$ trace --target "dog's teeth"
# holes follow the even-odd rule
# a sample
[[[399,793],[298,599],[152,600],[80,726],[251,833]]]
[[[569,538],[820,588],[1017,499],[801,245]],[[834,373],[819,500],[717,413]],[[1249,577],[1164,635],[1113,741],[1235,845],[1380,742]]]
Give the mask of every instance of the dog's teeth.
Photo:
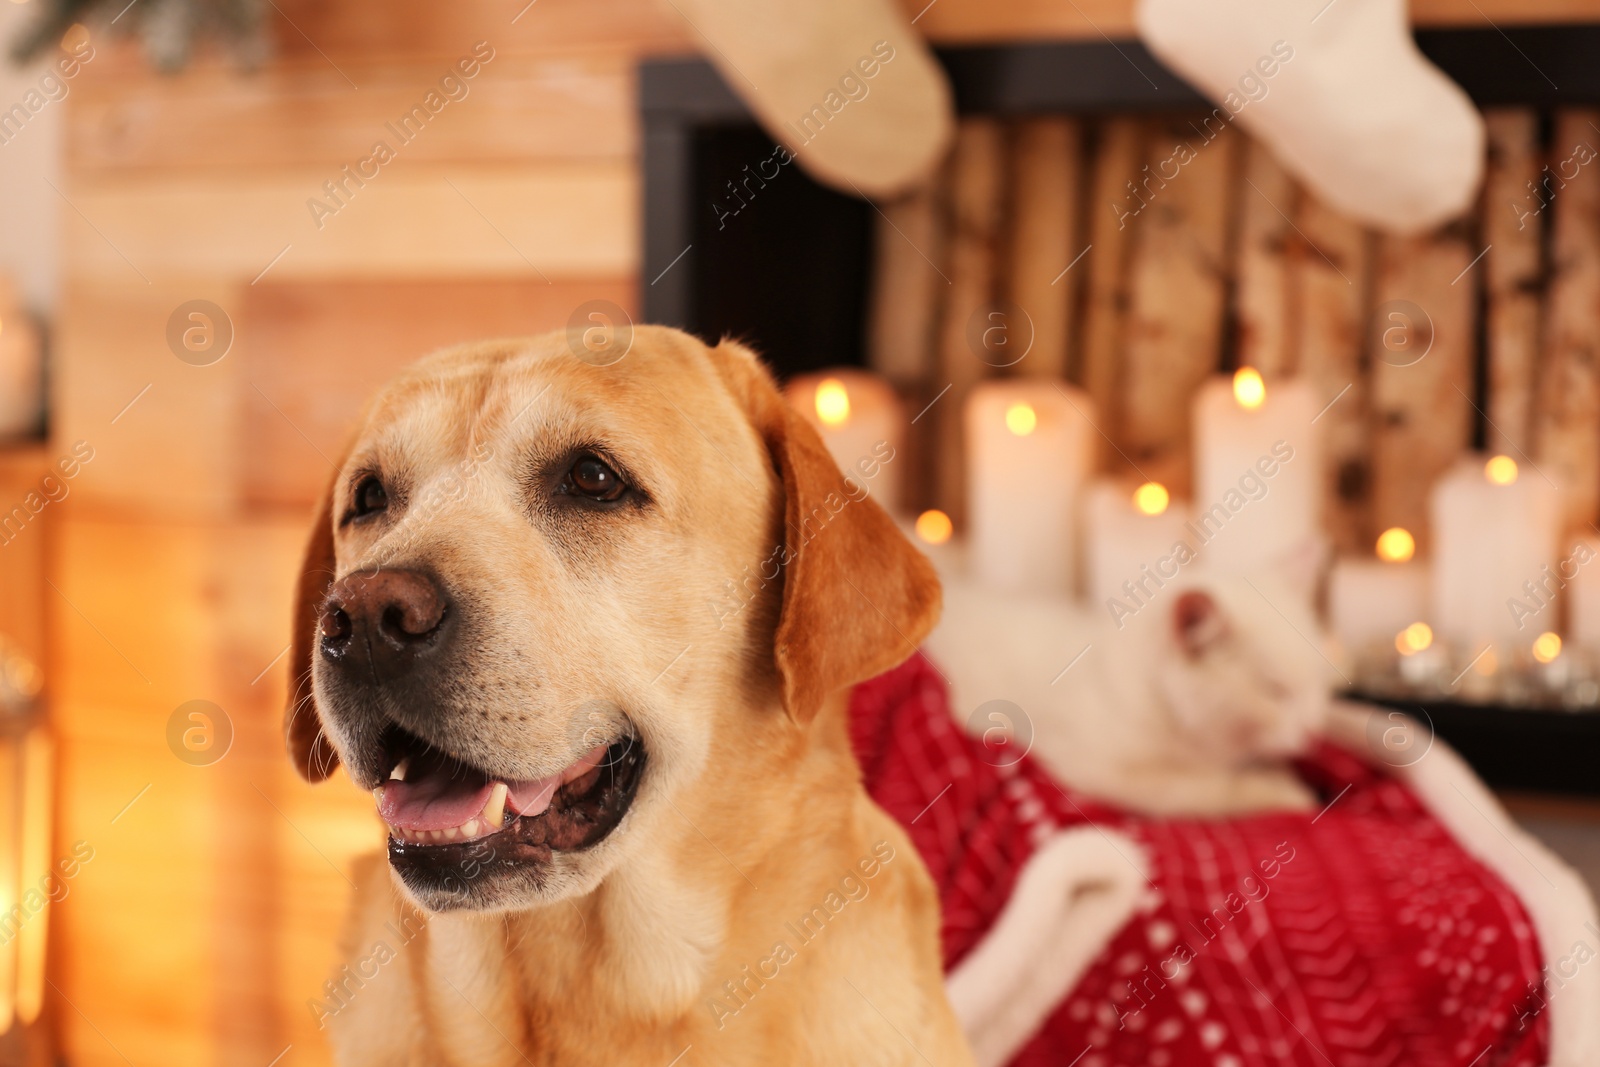
[[[476,836],[480,833],[480,824],[478,819],[474,818],[464,825],[461,829],[461,836],[465,839],[470,839]]]
[[[377,804],[381,805],[384,797],[384,786],[378,786],[371,791],[374,799]]]
[[[403,781],[405,780],[409,761],[409,756],[401,760],[390,772],[389,779]]]
[[[453,827],[444,829],[443,833],[446,840],[454,840],[457,836],[460,828]]]
[[[505,806],[508,795],[508,785],[503,782],[495,782],[489,798],[479,816],[489,829],[499,829],[504,822]]]

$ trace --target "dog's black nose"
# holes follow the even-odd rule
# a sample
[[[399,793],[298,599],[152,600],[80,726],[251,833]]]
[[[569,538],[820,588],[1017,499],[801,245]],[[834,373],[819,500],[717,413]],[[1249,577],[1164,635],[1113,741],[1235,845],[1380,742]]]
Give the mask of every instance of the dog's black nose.
[[[408,670],[417,660],[440,645],[449,621],[446,596],[431,576],[407,570],[381,570],[374,574],[359,572],[345,578],[330,588],[320,620],[320,642],[323,658],[360,671],[365,677],[394,678]]]

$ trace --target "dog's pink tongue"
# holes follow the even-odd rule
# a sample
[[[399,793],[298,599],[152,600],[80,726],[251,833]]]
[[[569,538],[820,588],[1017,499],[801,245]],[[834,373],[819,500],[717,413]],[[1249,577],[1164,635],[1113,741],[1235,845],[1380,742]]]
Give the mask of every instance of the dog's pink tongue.
[[[488,801],[493,788],[493,782],[478,785],[444,776],[437,776],[414,781],[391,780],[385,784],[379,806],[380,817],[387,823],[398,828],[419,831],[443,830],[463,825],[478,815]]]
[[[384,784],[378,806],[380,817],[390,826],[413,831],[444,830],[462,826],[479,815],[490,800],[496,782],[475,783],[448,774],[436,773],[410,780],[391,779]],[[548,809],[555,792],[564,784],[583,776],[596,767],[607,748],[600,744],[565,770],[541,779],[507,783],[506,809],[520,816],[537,816]]]

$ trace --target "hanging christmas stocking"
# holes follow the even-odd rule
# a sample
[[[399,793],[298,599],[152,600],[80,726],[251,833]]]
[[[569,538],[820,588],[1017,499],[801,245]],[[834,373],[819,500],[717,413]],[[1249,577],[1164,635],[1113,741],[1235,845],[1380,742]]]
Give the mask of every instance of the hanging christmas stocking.
[[[1283,164],[1326,203],[1365,223],[1399,234],[1422,231],[1463,213],[1471,203],[1481,178],[1485,137],[1483,121],[1464,92],[1421,55],[1409,32],[1405,0],[1139,0],[1137,23],[1142,40],[1165,63],[1218,103],[1219,109],[1269,145]]]
[[[708,44],[707,55],[729,85],[744,98],[760,123],[815,179],[848,193],[882,198],[915,185],[930,172],[945,150],[953,125],[951,95],[942,70],[894,0],[824,0],[801,4],[768,0],[674,0],[674,5]],[[752,173],[766,168],[768,181],[789,158],[784,154],[774,162],[752,161]]]

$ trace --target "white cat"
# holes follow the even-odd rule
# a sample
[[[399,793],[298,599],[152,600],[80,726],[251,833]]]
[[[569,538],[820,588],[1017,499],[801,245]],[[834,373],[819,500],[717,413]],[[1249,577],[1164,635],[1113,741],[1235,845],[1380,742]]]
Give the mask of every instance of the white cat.
[[[1104,608],[1058,598],[993,592],[965,578],[952,566],[940,566],[946,592],[942,621],[924,648],[951,685],[952,713],[978,735],[991,728],[1009,729],[1024,743],[1031,726],[1031,754],[1078,791],[1126,808],[1158,815],[1220,816],[1272,809],[1307,809],[1315,797],[1287,765],[1320,732],[1327,714],[1332,669],[1319,647],[1320,631],[1304,597],[1276,580],[1187,575],[1166,584],[1119,628]],[[1007,723],[1014,710],[980,707],[991,700],[1009,701],[1021,710],[1021,723]]]

